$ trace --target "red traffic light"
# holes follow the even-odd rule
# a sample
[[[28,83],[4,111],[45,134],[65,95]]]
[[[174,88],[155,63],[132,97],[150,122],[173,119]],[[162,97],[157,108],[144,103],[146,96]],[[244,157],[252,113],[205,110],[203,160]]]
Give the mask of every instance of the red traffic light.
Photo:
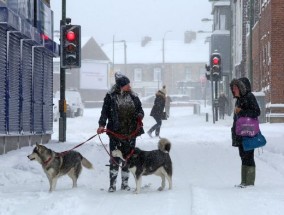
[[[74,32],[72,31],[68,31],[66,35],[66,39],[69,41],[71,41],[75,40],[76,36]]]
[[[220,60],[219,59],[218,57],[214,57],[212,61],[213,61],[213,65],[219,65]]]

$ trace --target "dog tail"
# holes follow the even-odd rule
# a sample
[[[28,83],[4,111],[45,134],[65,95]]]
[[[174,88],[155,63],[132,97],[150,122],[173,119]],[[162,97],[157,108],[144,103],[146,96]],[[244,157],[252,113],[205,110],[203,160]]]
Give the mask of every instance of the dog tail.
[[[87,158],[82,157],[82,158],[81,162],[84,167],[88,169],[93,169],[93,166],[91,162],[86,159]]]
[[[158,143],[158,149],[164,152],[165,152],[169,153],[171,148],[171,142],[169,140],[165,138],[161,138]]]

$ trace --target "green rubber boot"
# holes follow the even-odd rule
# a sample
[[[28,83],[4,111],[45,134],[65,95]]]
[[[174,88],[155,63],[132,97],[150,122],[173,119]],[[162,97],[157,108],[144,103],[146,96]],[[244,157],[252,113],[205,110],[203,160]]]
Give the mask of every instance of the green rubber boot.
[[[241,183],[239,185],[235,185],[235,187],[242,187],[240,188],[246,187],[247,174],[247,170],[248,166],[242,165],[241,168]]]
[[[255,166],[247,166],[246,173],[246,186],[254,186],[255,180]]]

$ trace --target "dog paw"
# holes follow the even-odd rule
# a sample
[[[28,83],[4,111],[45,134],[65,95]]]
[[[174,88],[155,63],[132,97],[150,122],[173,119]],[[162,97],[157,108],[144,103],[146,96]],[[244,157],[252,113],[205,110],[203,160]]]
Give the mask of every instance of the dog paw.
[[[159,187],[158,190],[159,191],[163,191],[165,189],[163,187]]]

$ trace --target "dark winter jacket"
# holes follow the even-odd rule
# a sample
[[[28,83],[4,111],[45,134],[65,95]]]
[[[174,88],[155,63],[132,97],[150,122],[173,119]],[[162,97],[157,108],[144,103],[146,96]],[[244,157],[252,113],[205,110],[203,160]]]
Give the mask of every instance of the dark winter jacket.
[[[241,108],[241,110],[238,114],[234,113],[233,124],[233,126],[231,130],[232,132],[232,145],[235,146],[239,146],[242,142],[242,137],[237,135],[236,136],[235,130],[236,126],[236,122],[239,117],[246,117],[257,118],[260,114],[260,110],[259,106],[255,97],[251,91],[251,85],[249,81],[246,77],[242,77],[244,78],[237,79],[233,79],[230,84],[231,91],[232,91],[233,97],[237,99],[235,103],[235,107],[237,107]],[[233,85],[235,85],[239,88],[240,92],[240,97],[235,97],[235,96],[232,90],[233,88]]]
[[[164,93],[163,92],[159,90],[156,94],[156,98],[155,98],[153,107],[151,111],[150,116],[152,116],[156,119],[162,119],[163,112],[165,107],[166,98]]]
[[[107,129],[111,130],[111,131],[125,135],[130,135],[136,130],[137,126],[137,121],[140,116],[141,120],[144,116],[144,113],[141,102],[138,96],[132,91],[128,92],[121,92],[120,88],[115,84],[110,91],[105,96],[103,105],[99,122],[99,126],[105,127],[107,123]],[[132,106],[128,104],[120,106],[121,101],[124,96],[130,96],[131,100],[133,100],[128,103],[134,104]],[[143,126],[139,132],[137,136],[139,136],[144,133]],[[122,110],[122,109],[118,107],[125,107],[127,108]],[[122,95],[127,94],[129,95]],[[135,106],[132,108],[130,107]],[[106,133],[109,135],[111,134]]]
[[[226,96],[224,95],[220,95],[219,99],[218,100],[219,107],[220,111],[223,111],[224,113],[226,105],[228,105],[228,100]]]

